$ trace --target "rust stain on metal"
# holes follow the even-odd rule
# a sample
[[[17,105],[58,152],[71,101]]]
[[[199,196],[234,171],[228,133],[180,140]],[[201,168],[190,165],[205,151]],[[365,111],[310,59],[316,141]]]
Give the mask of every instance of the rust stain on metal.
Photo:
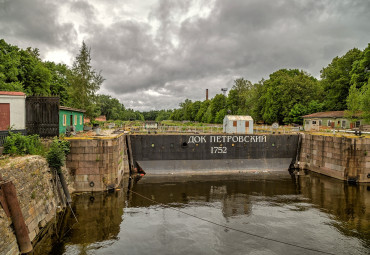
[[[10,214],[6,201],[2,191],[2,184],[0,184],[0,203],[5,213],[9,218],[10,216]]]
[[[33,249],[29,236],[28,229],[25,223],[24,218],[22,214],[21,208],[16,194],[16,190],[14,184],[10,181],[1,181],[1,188],[4,200],[7,205],[13,224],[20,252],[25,253],[31,252]]]

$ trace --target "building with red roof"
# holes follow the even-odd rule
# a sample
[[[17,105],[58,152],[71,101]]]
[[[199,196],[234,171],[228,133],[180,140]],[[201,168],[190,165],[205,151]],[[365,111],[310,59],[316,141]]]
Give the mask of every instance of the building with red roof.
[[[304,124],[304,129],[307,131],[317,131],[323,128],[333,128],[346,129],[359,128],[364,125],[368,123],[361,119],[359,115],[350,118],[347,116],[345,111],[328,111],[326,112],[319,112],[310,114],[303,116]]]
[[[17,130],[24,130],[26,127],[25,104],[26,95],[22,92],[4,91],[0,91],[0,130],[7,130],[10,128]]]

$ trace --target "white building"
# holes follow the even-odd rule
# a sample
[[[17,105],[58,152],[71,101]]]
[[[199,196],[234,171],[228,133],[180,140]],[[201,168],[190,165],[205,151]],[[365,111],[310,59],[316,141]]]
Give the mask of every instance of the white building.
[[[22,130],[26,129],[25,103],[26,95],[22,92],[0,91],[0,130],[7,130],[11,128],[15,130]]]
[[[251,116],[244,116],[230,115],[226,115],[223,121],[223,132],[227,133],[244,134],[253,134],[253,120]]]

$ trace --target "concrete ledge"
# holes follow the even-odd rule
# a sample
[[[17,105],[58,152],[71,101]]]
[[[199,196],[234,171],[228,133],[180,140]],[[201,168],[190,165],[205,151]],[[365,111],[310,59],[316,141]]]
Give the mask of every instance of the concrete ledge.
[[[227,173],[243,171],[263,172],[284,171],[288,172],[289,167],[292,160],[291,158],[273,158],[268,159],[248,159],[202,160],[162,160],[140,161],[137,162],[140,167],[145,171],[147,175],[170,174],[189,174],[220,173]]]

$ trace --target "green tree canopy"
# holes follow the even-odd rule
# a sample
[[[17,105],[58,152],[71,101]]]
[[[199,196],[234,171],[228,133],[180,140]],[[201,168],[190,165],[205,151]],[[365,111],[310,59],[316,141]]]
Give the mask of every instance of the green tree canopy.
[[[99,108],[97,105],[96,93],[104,80],[100,72],[98,73],[92,68],[91,63],[91,55],[90,48],[83,42],[78,55],[77,55],[72,67],[72,75],[70,81],[71,86],[70,87],[71,106],[77,108],[86,110],[86,115],[90,117],[95,117],[99,115]]]
[[[326,110],[346,110],[346,101],[347,97],[348,97],[351,79],[351,72],[353,63],[357,61],[361,58],[362,52],[358,49],[354,48],[354,49],[349,50],[346,54],[341,57],[335,57],[329,65],[321,70],[321,83],[324,89],[325,100]]]
[[[262,117],[265,122],[270,124],[274,122],[283,123],[285,117],[289,115],[289,113],[295,104],[303,102],[309,102],[318,98],[320,94],[320,88],[317,80],[306,72],[295,69],[281,69],[271,74],[268,80],[264,81],[262,89],[262,94],[258,102],[260,105]]]

